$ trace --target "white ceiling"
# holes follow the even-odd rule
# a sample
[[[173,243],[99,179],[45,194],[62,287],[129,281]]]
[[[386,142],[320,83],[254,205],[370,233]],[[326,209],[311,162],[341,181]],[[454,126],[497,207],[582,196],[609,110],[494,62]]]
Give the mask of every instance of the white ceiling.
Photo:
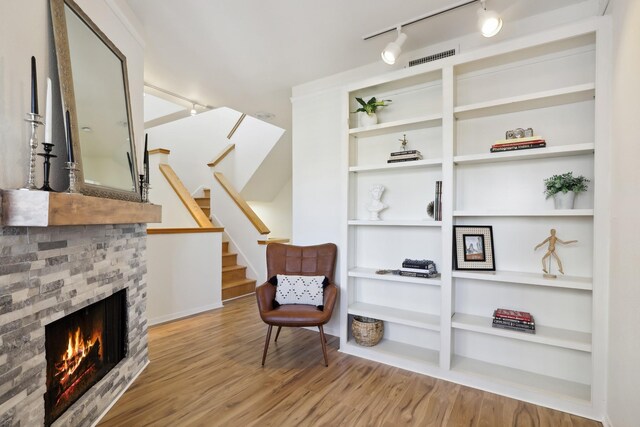
[[[262,110],[277,115],[269,121],[290,131],[291,125],[291,108],[289,100],[293,86],[380,60],[380,50],[396,36],[392,33],[364,42],[362,36],[460,2],[456,0],[323,0],[126,0],[142,24],[146,39],[145,64],[145,81],[205,104],[228,107],[254,115]],[[409,51],[476,31],[478,2],[404,28],[409,37],[402,50]],[[488,0],[486,5],[502,14],[506,26],[516,20],[580,2],[585,0]]]

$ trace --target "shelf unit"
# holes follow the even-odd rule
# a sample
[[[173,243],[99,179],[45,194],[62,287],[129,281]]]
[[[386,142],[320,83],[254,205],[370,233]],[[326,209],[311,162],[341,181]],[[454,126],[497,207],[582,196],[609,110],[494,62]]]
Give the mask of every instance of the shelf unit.
[[[344,215],[344,240],[341,255],[341,351],[588,417],[601,419],[604,391],[606,291],[608,286],[607,239],[607,172],[610,120],[606,112],[610,102],[609,57],[610,19],[603,17],[474,51],[362,81],[345,87],[343,111],[355,111],[355,97],[393,99],[379,114],[379,125],[359,128],[354,115],[345,121],[344,140],[347,161],[344,175],[347,203]],[[497,268],[494,272],[453,270],[453,225],[492,225]],[[576,209],[557,211],[543,193],[544,178],[571,170],[590,179],[589,191],[577,197]],[[495,153],[488,152],[492,143],[513,127],[531,127],[548,142],[545,148]],[[579,240],[572,246],[556,245],[568,276],[544,278],[539,265],[544,251],[532,250],[555,227],[561,240]],[[350,323],[353,315],[377,318],[385,322],[385,337],[379,345],[367,348],[356,345],[350,333]],[[536,319],[536,334],[493,328],[491,314],[498,307],[530,311]],[[435,260],[441,277],[423,279],[376,273],[377,269],[398,269],[403,258],[425,258]],[[376,183],[386,187],[382,202],[389,205],[378,221],[367,220],[368,189]],[[409,149],[421,150],[424,160],[387,165],[387,154],[400,148],[395,142],[406,134]],[[424,206],[433,199],[434,181],[442,181],[442,221],[425,220]]]

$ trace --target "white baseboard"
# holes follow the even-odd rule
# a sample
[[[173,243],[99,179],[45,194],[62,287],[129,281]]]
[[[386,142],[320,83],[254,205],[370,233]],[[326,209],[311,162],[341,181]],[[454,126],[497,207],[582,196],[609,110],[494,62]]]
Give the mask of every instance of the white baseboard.
[[[608,416],[609,415],[605,415],[602,421],[603,425],[603,427],[613,427],[613,425]]]
[[[144,370],[145,370],[151,361],[147,360],[143,367],[133,376],[131,380],[108,406],[100,415],[91,425],[91,427],[95,427],[117,402],[130,387]]]
[[[213,304],[199,307],[191,309],[169,314],[149,319],[149,326],[152,326],[190,316],[215,309],[221,308],[223,307],[222,302]]]

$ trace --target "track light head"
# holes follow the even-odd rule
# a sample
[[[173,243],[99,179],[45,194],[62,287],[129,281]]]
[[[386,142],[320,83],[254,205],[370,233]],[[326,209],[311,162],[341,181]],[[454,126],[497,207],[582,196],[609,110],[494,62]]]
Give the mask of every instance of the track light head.
[[[197,112],[195,104],[192,104],[192,108],[190,112],[191,117],[192,116],[194,116],[198,113]]]
[[[503,23],[501,18],[496,12],[491,10],[487,11],[486,8],[486,0],[481,0],[482,8],[478,12],[479,18],[478,25],[482,35],[485,37],[492,37],[499,33],[502,27]]]
[[[397,59],[400,55],[402,50],[401,48],[407,38],[406,34],[401,32],[401,28],[400,26],[397,28],[398,32],[398,36],[395,41],[389,43],[381,53],[381,56],[384,62],[391,65],[395,63]]]

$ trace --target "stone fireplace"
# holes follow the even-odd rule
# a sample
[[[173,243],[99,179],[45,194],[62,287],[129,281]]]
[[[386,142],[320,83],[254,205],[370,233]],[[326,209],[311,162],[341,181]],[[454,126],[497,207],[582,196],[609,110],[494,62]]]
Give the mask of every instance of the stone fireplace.
[[[54,419],[52,426],[89,426],[104,413],[148,363],[147,348],[146,291],[146,226],[142,224],[44,227],[0,227],[0,426],[31,426],[46,425]],[[117,355],[110,355],[106,364],[111,364],[111,370],[102,372],[102,377],[95,380],[82,395],[70,399],[68,408],[45,420],[45,408],[49,408],[51,396],[47,391],[47,351],[53,354],[66,352],[70,344],[75,349],[69,354],[68,363],[76,363],[79,359],[75,352],[77,328],[95,329],[84,324],[91,305],[114,295],[126,296],[119,308],[111,309],[111,314],[97,314],[95,322],[100,323],[122,311],[122,336],[117,339],[120,344],[107,342],[110,338],[102,337],[99,345],[92,331],[77,333],[78,346],[84,345],[86,353],[95,359],[91,362],[81,362],[89,371],[99,358],[97,352],[106,351],[105,346],[123,346],[119,351],[125,357],[118,361]],[[67,321],[67,329],[71,329],[71,339],[68,331],[45,344],[46,330],[54,328],[66,315],[82,312],[81,321]],[[72,380],[83,383],[85,377],[76,377]],[[58,368],[66,362],[58,360]]]

